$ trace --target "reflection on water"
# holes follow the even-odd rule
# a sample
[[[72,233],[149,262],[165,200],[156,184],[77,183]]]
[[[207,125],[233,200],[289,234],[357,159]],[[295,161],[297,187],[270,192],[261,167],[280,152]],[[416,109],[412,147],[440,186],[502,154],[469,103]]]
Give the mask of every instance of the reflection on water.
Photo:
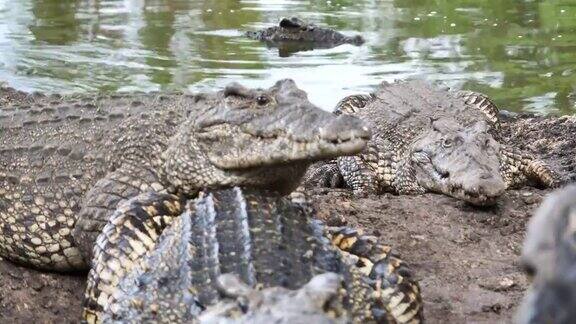
[[[482,91],[493,97],[499,105],[507,109],[571,115],[576,111],[576,2],[572,0],[318,0],[51,0],[0,0],[0,80],[20,89],[50,92],[119,91],[178,89],[203,90],[221,87],[232,79],[250,86],[268,86],[279,78],[292,78],[309,93],[312,101],[329,110],[343,95],[368,91],[381,81],[418,77],[441,82],[447,85]],[[344,45],[332,49],[299,52],[287,57],[279,57],[278,50],[242,37],[242,32],[276,24],[280,17],[293,15],[352,34],[360,31],[368,41],[363,47]]]

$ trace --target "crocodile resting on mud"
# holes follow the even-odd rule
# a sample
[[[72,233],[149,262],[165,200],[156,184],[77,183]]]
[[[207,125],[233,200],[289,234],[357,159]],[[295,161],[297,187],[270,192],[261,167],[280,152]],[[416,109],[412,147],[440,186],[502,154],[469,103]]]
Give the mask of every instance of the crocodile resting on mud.
[[[517,322],[521,324],[551,323],[560,324],[573,323],[576,316],[576,257],[576,185],[571,185],[549,195],[529,222],[522,253],[522,262],[526,271],[533,279],[532,285],[527,293],[523,304],[519,309],[517,316]]]
[[[312,218],[313,210],[309,205],[295,203],[275,192],[237,188],[203,191],[196,200],[163,193],[144,193],[122,204],[103,230],[97,241],[92,269],[89,276],[85,303],[85,318],[89,323],[100,322],[137,323],[146,322],[181,323],[191,322],[212,323],[264,323],[278,322],[293,323],[418,323],[422,321],[422,302],[418,285],[411,277],[408,267],[375,237],[366,235],[349,228],[328,228]]]
[[[306,176],[306,185],[311,186],[345,186],[360,194],[371,194],[385,191],[401,194],[417,194],[427,192],[438,192],[479,205],[493,204],[506,188],[529,183],[547,187],[558,185],[559,176],[544,163],[505,145],[500,141],[498,109],[485,95],[467,91],[453,92],[438,89],[422,81],[416,80],[408,82],[384,83],[371,95],[355,95],[344,98],[337,106],[334,114],[341,115],[348,114],[357,116],[368,124],[373,134],[367,147],[360,155],[340,157],[333,161],[314,165]]]
[[[308,165],[313,161],[359,152],[365,145],[370,134],[358,119],[348,116],[336,117],[315,107],[291,80],[283,80],[266,90],[245,88],[237,84],[231,84],[217,94],[195,95],[143,95],[65,98],[57,96],[5,100],[0,110],[0,246],[0,255],[10,260],[48,270],[66,271],[87,269],[96,238],[120,203],[147,191],[166,192],[192,197],[202,188],[213,188],[243,185],[287,192],[297,186]]]
[[[260,31],[250,31],[246,32],[246,36],[253,39],[266,42],[269,46],[278,47],[280,50],[280,56],[287,56],[292,53],[299,51],[303,51],[315,49],[323,49],[335,47],[344,44],[350,44],[358,46],[362,45],[366,41],[359,35],[350,37],[343,34],[332,29],[319,27],[313,24],[307,23],[295,17],[289,18],[282,18],[278,25],[267,28]]]

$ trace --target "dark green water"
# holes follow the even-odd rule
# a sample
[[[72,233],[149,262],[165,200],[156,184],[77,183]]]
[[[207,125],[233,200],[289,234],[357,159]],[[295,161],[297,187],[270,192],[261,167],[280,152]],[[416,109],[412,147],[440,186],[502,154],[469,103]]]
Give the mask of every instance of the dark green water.
[[[574,114],[576,110],[576,0],[521,1],[515,0],[334,0],[311,1],[291,0],[208,0],[204,1],[160,0],[153,1],[135,0],[0,0],[0,80],[19,89],[52,92],[118,91],[180,89],[201,90],[219,88],[233,79],[250,86],[268,86],[279,78],[292,78],[309,93],[311,100],[328,110],[342,97],[348,94],[368,91],[381,81],[417,77],[441,82],[449,86],[478,90],[491,95],[501,107],[511,110],[558,114]],[[321,25],[330,26],[347,33],[361,32],[369,42],[360,48],[345,44],[334,49],[301,52],[285,58],[278,57],[278,51],[242,37],[242,31],[268,26],[289,15],[296,15]]]

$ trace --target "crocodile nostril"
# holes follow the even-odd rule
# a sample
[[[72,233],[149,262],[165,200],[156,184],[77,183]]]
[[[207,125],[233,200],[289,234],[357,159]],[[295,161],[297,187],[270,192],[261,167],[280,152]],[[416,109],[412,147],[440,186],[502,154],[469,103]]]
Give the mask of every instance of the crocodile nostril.
[[[479,177],[481,181],[478,186],[478,193],[491,197],[496,197],[502,194],[506,187],[504,180],[497,176],[494,176],[486,173],[482,173]]]
[[[488,179],[492,177],[492,175],[488,173],[483,173],[480,175],[480,179],[484,179],[482,180]]]

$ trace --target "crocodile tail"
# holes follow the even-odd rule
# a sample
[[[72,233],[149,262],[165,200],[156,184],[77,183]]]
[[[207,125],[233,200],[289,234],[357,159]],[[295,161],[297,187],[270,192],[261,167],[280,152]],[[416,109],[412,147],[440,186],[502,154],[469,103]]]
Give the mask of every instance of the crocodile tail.
[[[355,114],[358,110],[363,108],[369,104],[375,97],[371,94],[366,95],[364,94],[357,94],[355,95],[351,95],[344,98],[338,102],[333,112],[333,113],[337,115],[346,114]]]
[[[485,115],[487,119],[490,123],[496,130],[500,130],[500,124],[498,116],[499,110],[495,103],[490,100],[486,95],[479,93],[471,91],[466,91],[464,90],[456,92],[455,96],[462,99],[467,105],[480,111]]]
[[[371,314],[367,320],[372,320],[381,323],[423,323],[423,303],[420,288],[417,282],[413,277],[411,271],[406,263],[392,253],[392,248],[382,243],[377,237],[365,235],[361,231],[345,227],[331,227],[326,229],[327,235],[335,246],[340,250],[345,259],[349,260],[348,264],[355,264],[355,270],[361,274],[360,280],[369,282],[373,291],[370,302],[362,304],[369,304],[369,313]],[[358,299],[353,296],[353,300]]]
[[[345,183],[341,173],[336,159],[333,160],[317,162],[309,167],[303,179],[302,183],[305,188],[313,188],[317,187],[332,188],[345,188]]]
[[[517,150],[509,148],[504,148],[500,150],[501,158],[501,171],[508,187],[518,187],[526,183],[531,183],[548,188],[558,187],[562,182],[562,180],[558,174],[558,173],[551,169],[544,161],[535,159]]]

